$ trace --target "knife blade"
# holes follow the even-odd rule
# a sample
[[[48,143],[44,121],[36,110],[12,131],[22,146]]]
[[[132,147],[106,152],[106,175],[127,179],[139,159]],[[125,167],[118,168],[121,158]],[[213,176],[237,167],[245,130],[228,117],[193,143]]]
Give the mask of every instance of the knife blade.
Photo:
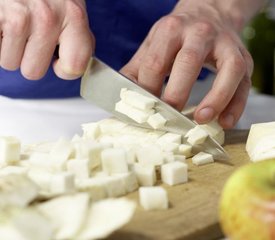
[[[138,124],[133,120],[125,115],[115,111],[115,104],[120,101],[120,92],[122,88],[126,88],[156,100],[155,108],[167,121],[164,127],[159,130],[181,134],[184,136],[190,129],[194,128],[197,124],[172,107],[137,84],[113,69],[94,56],[90,61],[86,70],[86,71],[81,80],[81,86],[80,95],[85,99],[93,103],[123,121],[132,125],[149,129],[153,128],[147,123]],[[212,154],[215,160],[226,161],[230,158],[222,146],[211,137],[209,135],[205,142],[199,145],[193,146],[194,153],[202,151]]]

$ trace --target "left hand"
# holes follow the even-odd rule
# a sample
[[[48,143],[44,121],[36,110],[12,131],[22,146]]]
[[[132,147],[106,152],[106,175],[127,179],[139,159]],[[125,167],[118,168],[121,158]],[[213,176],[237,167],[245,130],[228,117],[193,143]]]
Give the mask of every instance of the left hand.
[[[187,101],[193,85],[205,63],[210,64],[217,70],[217,75],[212,88],[197,107],[194,116],[195,120],[199,123],[206,123],[218,117],[221,125],[225,128],[230,128],[234,126],[240,117],[244,109],[248,95],[251,83],[250,79],[253,69],[253,61],[243,44],[229,17],[219,11],[215,5],[209,3],[209,1],[185,1],[182,5],[181,9],[174,10],[171,14],[162,18],[153,26],[148,35],[136,53],[127,65],[122,68],[121,72],[157,96],[161,95],[164,80],[170,73],[170,78],[163,94],[163,99],[170,104],[181,111]]]

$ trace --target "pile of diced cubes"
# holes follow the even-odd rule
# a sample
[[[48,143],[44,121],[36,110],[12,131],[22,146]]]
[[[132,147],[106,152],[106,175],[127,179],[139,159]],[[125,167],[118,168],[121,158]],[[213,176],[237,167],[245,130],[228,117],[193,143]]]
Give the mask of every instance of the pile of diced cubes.
[[[164,126],[168,120],[154,111],[154,102],[147,99],[135,102],[138,93],[122,89],[122,99],[117,105],[117,109],[140,122],[147,121],[154,129],[148,129],[131,126],[114,118],[105,119],[97,122],[83,124],[83,136],[75,135],[71,140],[61,139],[55,142],[47,142],[30,145],[24,145],[14,137],[0,137],[0,209],[4,212],[0,219],[0,239],[28,240],[67,239],[95,239],[105,237],[113,231],[126,223],[134,213],[135,203],[122,197],[133,191],[139,190],[140,204],[147,210],[167,209],[169,200],[166,191],[160,183],[171,186],[186,183],[188,179],[188,169],[187,158],[192,158],[193,164],[199,165],[213,162],[213,156],[207,153],[201,152],[194,155],[192,150],[195,145],[203,143],[209,135],[221,143],[224,139],[224,133],[221,127],[215,122],[205,125],[196,126],[185,135],[158,130],[158,128]]]

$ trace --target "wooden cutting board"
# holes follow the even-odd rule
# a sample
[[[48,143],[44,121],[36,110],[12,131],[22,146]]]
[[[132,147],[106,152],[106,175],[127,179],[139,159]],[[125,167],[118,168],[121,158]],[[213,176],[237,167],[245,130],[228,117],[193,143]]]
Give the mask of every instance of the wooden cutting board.
[[[133,218],[128,224],[112,235],[107,239],[128,240],[173,240],[177,239],[188,240],[207,240],[218,239],[223,237],[218,220],[218,205],[221,192],[225,182],[232,172],[240,166],[248,163],[249,159],[245,149],[245,143],[248,135],[248,131],[235,130],[226,133],[226,140],[225,147],[231,158],[228,164],[217,162],[203,166],[194,166],[189,162],[189,183],[171,187],[162,185],[167,189],[170,203],[170,209],[161,211],[145,211],[139,206]],[[128,197],[138,202],[138,194],[136,192],[129,195]]]

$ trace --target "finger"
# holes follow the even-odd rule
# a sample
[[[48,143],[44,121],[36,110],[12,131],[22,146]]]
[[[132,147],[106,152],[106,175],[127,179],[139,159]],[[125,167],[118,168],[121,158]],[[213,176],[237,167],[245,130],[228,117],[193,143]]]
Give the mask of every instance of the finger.
[[[186,102],[188,98],[193,85],[200,73],[205,58],[209,51],[209,48],[207,40],[202,38],[202,35],[198,34],[195,34],[191,31],[186,37],[182,49],[178,53],[175,60],[168,83],[164,93],[163,99],[171,105],[180,110],[182,109]]]
[[[141,45],[136,52],[129,62],[119,71],[130,79],[136,82],[138,81],[138,74],[139,70],[143,57],[147,51],[150,45],[150,43],[155,32],[157,28],[158,24],[158,21],[152,28],[149,33],[144,40]]]
[[[138,78],[138,71],[140,67],[142,60],[143,57],[147,51],[149,44],[148,38],[146,38],[137,51],[131,59],[120,71],[122,74],[126,76],[130,79],[136,82],[137,82]]]
[[[246,64],[244,59],[238,48],[234,46],[236,45],[226,46],[225,43],[220,44],[217,50],[217,63],[218,73],[212,88],[206,96],[201,102],[197,108],[194,115],[195,120],[200,124],[208,122],[212,120],[222,112],[228,104],[232,98],[240,82],[244,76],[246,72]]]
[[[241,116],[245,108],[245,107],[249,93],[249,90],[251,86],[251,82],[250,77],[246,75],[241,82],[234,96],[226,108],[222,113],[219,118],[219,122],[224,129],[228,129],[234,127],[234,126],[237,122]]]
[[[19,9],[14,9],[14,11],[11,18],[7,20],[3,26],[3,34],[2,32],[3,37],[1,47],[1,55],[0,60],[1,58],[0,64],[2,68],[9,70],[15,70],[19,68],[21,63],[29,31],[29,16],[27,11],[23,8],[17,8]]]
[[[93,52],[95,43],[94,37],[90,31],[88,26],[81,24],[80,25],[76,24],[77,25],[69,24],[64,30],[61,34],[59,40],[59,59],[56,60],[53,65],[55,73],[61,78],[70,80],[71,79],[75,79],[79,77],[84,73],[90,58]]]
[[[161,94],[163,82],[171,68],[177,53],[180,49],[182,44],[182,38],[179,31],[174,31],[177,25],[179,27],[181,23],[177,20],[173,20],[169,19],[160,24],[158,28],[153,36],[149,46],[148,50],[142,60],[138,75],[138,83],[143,87],[151,92],[156,95],[160,95]]]
[[[43,77],[46,73],[50,65],[55,48],[57,43],[56,40],[42,37],[38,34],[34,33],[28,40],[28,41],[25,48],[24,55],[22,59],[21,68],[22,75],[26,78],[30,80],[37,80]]]
[[[247,51],[248,50],[244,48],[246,47],[240,47],[239,49],[241,53],[245,60],[247,67],[247,73],[249,77],[251,77],[253,73],[254,66],[254,62],[252,57],[250,53]]]

